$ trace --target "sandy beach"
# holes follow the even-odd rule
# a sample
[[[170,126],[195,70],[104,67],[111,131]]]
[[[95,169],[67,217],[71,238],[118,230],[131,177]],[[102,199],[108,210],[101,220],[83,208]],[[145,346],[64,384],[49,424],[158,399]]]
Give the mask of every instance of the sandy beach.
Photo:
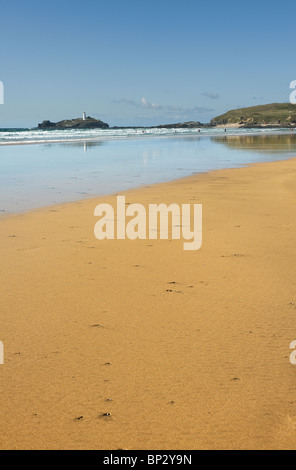
[[[295,187],[296,159],[286,161],[256,164],[245,168],[215,171],[124,193],[128,203],[203,203],[203,245],[200,251],[183,251],[183,240],[115,240],[97,241],[94,236],[94,208],[100,201],[115,204],[116,195],[50,207],[0,219],[1,297],[1,321],[0,338],[5,348],[5,364],[0,366],[1,421],[0,426],[0,449],[295,449],[296,410],[295,367],[289,363],[290,343],[296,339],[295,244],[296,236]]]

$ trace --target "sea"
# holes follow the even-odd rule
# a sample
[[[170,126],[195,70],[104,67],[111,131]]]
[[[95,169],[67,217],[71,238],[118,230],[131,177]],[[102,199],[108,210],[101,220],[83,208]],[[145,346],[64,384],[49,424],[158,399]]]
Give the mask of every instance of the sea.
[[[241,167],[253,163],[287,159],[296,156],[296,134],[287,129],[232,129],[216,128],[202,128],[198,129],[119,129],[97,130],[72,130],[0,129],[0,216],[13,213],[19,213],[41,207],[115,193],[129,189],[167,181],[217,169]]]

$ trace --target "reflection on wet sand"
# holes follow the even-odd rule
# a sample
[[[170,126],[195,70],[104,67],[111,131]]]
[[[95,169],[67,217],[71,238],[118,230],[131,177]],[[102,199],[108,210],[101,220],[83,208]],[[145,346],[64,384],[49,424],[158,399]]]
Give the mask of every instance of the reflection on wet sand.
[[[257,162],[287,159],[296,156],[296,135],[285,134],[281,135],[250,135],[238,136],[230,135],[211,137],[206,136],[172,137],[142,140],[104,140],[90,141],[84,140],[68,143],[55,143],[32,146],[6,146],[1,154],[0,163],[0,211],[11,212],[20,212],[42,206],[78,200],[83,198],[123,191],[134,187],[167,181],[197,173],[225,168],[236,167]]]
[[[75,141],[71,142],[67,142],[51,143],[41,144],[46,148],[50,148],[54,146],[55,148],[60,147],[65,147],[69,148],[69,146],[72,147],[79,148],[83,148],[85,153],[88,149],[99,147],[109,143],[108,141]]]
[[[63,147],[64,146],[69,146],[69,145],[73,147],[82,148],[86,151],[91,148],[99,147],[104,145],[108,143],[108,141],[78,141],[80,142],[75,141],[77,142],[63,143],[58,144]]]
[[[277,154],[282,154],[288,152],[296,154],[296,134],[287,134],[283,135],[261,135],[239,136],[229,136],[210,137],[213,142],[225,144],[230,148],[241,150],[245,150],[258,153]]]

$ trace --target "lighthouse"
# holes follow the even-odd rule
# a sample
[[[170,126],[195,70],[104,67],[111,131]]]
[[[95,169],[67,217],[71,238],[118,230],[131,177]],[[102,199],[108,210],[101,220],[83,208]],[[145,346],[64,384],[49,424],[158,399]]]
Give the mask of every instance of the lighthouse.
[[[87,113],[83,112],[83,121],[87,120],[86,119],[86,114]]]

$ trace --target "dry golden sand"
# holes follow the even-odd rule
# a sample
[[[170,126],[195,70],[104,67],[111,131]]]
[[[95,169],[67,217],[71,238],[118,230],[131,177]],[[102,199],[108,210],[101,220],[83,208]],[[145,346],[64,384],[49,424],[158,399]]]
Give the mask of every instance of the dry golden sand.
[[[204,212],[203,247],[199,252],[184,252],[182,241],[99,241],[94,238],[94,208],[100,199],[68,204],[0,219],[1,299],[1,321],[0,338],[5,344],[5,364],[0,367],[0,448],[5,449],[119,449],[195,449],[296,448],[296,367],[289,363],[289,343],[296,338],[296,210],[296,159],[287,161],[255,165],[247,168],[216,171],[173,182],[126,192],[127,201],[147,204],[157,202],[202,203]],[[102,199],[115,204],[115,196]]]

